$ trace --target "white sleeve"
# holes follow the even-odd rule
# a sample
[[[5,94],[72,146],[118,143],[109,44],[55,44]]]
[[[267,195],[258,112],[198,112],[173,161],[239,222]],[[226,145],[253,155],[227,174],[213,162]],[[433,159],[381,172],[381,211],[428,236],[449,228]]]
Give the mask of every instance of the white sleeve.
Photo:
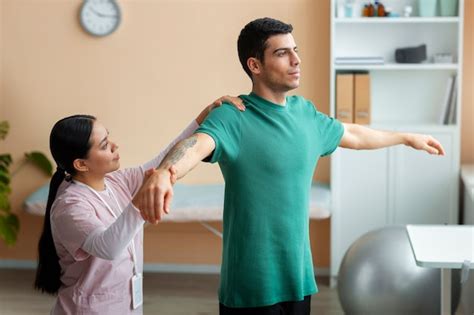
[[[112,260],[116,259],[129,245],[135,236],[143,227],[144,221],[139,212],[131,202],[124,210],[114,223],[107,228],[97,229],[87,237],[82,246],[83,250],[92,255],[103,259]]]
[[[158,167],[162,160],[177,143],[189,137],[199,128],[199,124],[194,120],[187,128],[182,131],[180,135],[173,140],[169,145],[154,158],[150,161],[146,163],[141,166],[143,171],[145,171],[149,169]]]

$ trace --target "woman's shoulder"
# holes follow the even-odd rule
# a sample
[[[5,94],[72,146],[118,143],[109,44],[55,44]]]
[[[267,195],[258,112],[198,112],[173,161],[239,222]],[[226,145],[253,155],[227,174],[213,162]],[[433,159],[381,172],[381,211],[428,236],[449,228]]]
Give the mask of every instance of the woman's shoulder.
[[[57,192],[56,197],[51,210],[51,214],[57,216],[69,211],[72,208],[92,208],[90,192],[77,185],[72,182],[68,182],[64,181],[59,187]]]

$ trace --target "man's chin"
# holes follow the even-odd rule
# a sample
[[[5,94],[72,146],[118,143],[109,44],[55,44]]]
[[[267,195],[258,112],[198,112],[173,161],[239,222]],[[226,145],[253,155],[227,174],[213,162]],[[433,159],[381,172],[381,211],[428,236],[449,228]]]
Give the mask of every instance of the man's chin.
[[[294,90],[294,89],[298,88],[300,84],[299,85],[299,80],[298,82],[294,82],[288,85],[287,87],[288,91]]]

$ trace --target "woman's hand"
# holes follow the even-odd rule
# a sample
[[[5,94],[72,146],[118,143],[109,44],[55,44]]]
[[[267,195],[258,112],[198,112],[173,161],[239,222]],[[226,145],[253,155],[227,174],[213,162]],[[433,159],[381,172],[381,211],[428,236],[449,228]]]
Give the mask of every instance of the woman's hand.
[[[210,112],[215,108],[220,106],[225,102],[230,103],[235,106],[235,107],[241,111],[245,111],[245,106],[243,102],[243,100],[238,97],[235,97],[227,95],[223,96],[216,100],[212,103],[204,108],[204,109],[199,115],[196,119],[197,122],[200,126]]]
[[[153,224],[156,224],[161,221],[164,215],[169,213],[169,209],[171,202],[173,193],[171,187],[171,193],[165,194],[164,201],[164,205],[160,209],[157,200],[157,194],[159,190],[159,186],[155,185],[153,187],[153,177],[159,175],[157,169],[150,169],[145,172],[142,186],[132,200],[133,205],[138,209],[139,209],[143,219]],[[169,170],[169,180],[173,186],[177,180],[177,174],[176,169],[173,165]]]

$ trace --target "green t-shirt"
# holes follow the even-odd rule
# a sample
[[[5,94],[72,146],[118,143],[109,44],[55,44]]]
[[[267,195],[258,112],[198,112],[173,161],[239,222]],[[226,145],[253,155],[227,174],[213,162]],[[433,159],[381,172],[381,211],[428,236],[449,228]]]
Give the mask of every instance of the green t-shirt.
[[[255,307],[269,305],[285,301],[300,301],[307,295],[318,292],[314,277],[309,235],[309,196],[313,173],[319,157],[330,154],[337,148],[344,130],[340,122],[317,111],[312,103],[300,96],[288,96],[285,106],[276,105],[252,93],[240,96],[245,101],[246,111],[240,112],[233,106],[226,104],[212,111],[196,133],[206,133],[214,139],[216,147],[209,159],[211,163],[218,162],[225,180],[225,193],[223,227],[223,250],[219,296],[220,302],[229,307]]]

